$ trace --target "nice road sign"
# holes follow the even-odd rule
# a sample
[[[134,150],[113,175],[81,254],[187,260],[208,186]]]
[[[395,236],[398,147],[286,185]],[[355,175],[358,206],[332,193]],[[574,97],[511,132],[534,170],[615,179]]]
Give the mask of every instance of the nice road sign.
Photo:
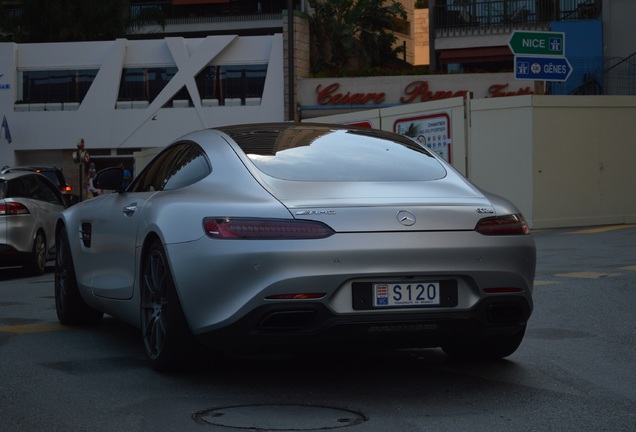
[[[511,50],[515,55],[557,56],[563,56],[565,52],[565,34],[561,32],[536,32],[514,31],[508,43]]]
[[[566,57],[537,57],[515,56],[515,79],[522,79],[544,81],[566,81],[572,72],[572,67]]]

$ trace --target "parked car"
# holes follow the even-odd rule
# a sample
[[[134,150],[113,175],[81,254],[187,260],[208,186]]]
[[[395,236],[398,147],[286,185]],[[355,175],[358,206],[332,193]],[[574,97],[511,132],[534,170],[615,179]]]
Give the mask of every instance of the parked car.
[[[67,207],[58,188],[46,176],[30,171],[13,171],[0,174],[0,266],[24,266],[30,274],[37,275],[42,274],[45,270],[47,261],[55,258],[55,225],[60,213]]]
[[[62,170],[56,166],[20,166],[16,167],[5,167],[2,172],[21,171],[26,171],[37,172],[44,175],[60,190],[68,207],[75,204],[79,201],[79,195],[72,193],[72,188],[67,182]]]
[[[120,190],[77,204],[62,213],[56,227],[57,249],[55,280],[56,309],[60,322],[73,325],[97,323],[105,312],[139,327],[150,364],[159,371],[182,367],[201,344],[223,351],[289,347],[299,349],[358,345],[377,348],[440,347],[452,357],[498,359],[512,354],[521,343],[531,312],[536,253],[529,227],[518,209],[506,199],[479,190],[433,153],[405,136],[376,130],[330,125],[282,123],[223,127],[191,133],[169,145],[156,156],[124,192],[121,188],[122,170],[114,167],[98,172],[95,181],[98,188]]]

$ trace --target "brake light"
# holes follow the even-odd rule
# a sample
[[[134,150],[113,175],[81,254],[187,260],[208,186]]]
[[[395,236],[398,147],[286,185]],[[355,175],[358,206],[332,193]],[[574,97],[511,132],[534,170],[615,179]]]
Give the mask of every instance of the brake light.
[[[7,202],[4,206],[0,206],[0,215],[9,216],[7,215],[12,215],[31,214],[27,207],[20,203],[14,202]]]
[[[208,217],[203,220],[203,225],[205,233],[210,237],[220,239],[251,239],[255,240],[264,239],[317,239],[329,237],[334,233],[332,229],[325,225],[319,222],[310,221],[267,219],[219,218]]]
[[[517,214],[515,215],[510,215],[486,218],[479,221],[475,229],[478,233],[485,235],[527,235],[530,231],[528,224],[521,214]]]

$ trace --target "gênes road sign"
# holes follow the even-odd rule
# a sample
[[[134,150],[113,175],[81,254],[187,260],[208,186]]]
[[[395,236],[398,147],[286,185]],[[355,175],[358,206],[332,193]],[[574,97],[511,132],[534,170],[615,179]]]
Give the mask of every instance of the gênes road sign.
[[[566,57],[537,57],[515,56],[515,78],[542,81],[566,81],[572,72],[572,67]]]

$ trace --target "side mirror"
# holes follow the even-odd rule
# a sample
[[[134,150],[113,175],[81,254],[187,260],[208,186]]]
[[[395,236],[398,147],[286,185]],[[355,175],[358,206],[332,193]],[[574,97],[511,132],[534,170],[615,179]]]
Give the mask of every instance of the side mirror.
[[[68,194],[62,194],[62,196],[68,208],[69,207],[79,202],[79,197],[78,195]]]
[[[122,169],[118,167],[111,167],[99,171],[93,180],[93,184],[95,188],[105,190],[113,190],[119,192],[123,192],[122,184],[124,173]]]

